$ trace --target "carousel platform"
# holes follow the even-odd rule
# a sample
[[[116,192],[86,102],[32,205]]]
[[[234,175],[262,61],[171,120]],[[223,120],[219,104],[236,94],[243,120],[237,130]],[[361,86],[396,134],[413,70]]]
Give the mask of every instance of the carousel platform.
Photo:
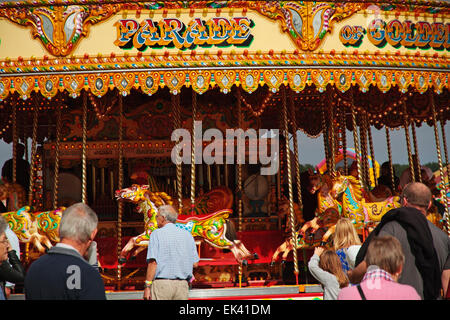
[[[189,300],[260,300],[264,299],[281,300],[305,300],[322,299],[323,295],[323,291],[320,285],[311,284],[313,285],[272,286],[270,287],[256,287],[234,288],[222,288],[200,289],[191,289],[189,295]],[[142,289],[137,291],[108,291],[106,294],[107,300],[142,300],[143,293]],[[24,294],[12,294],[9,300],[24,300]]]

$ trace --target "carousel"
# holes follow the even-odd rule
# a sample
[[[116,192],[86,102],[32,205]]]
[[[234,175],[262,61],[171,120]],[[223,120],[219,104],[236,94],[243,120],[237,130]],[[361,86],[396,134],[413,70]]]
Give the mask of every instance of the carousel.
[[[311,277],[306,266],[315,246],[330,245],[335,225],[339,217],[349,217],[363,240],[388,210],[400,206],[397,187],[389,191],[377,182],[380,174],[371,131],[384,130],[392,187],[394,182],[391,141],[392,130],[404,130],[411,180],[429,183],[437,206],[428,219],[449,233],[449,164],[445,126],[450,117],[449,93],[450,5],[447,1],[214,1],[93,1],[61,0],[37,2],[25,0],[0,3],[0,136],[13,150],[12,180],[1,183],[2,199],[8,203],[8,211],[2,214],[22,242],[21,259],[27,266],[58,241],[58,225],[65,208],[78,201],[90,205],[99,217],[97,241],[99,267],[110,299],[141,299],[146,266],[145,255],[150,233],[157,227],[155,218],[157,206],[170,203],[179,211],[178,225],[193,233],[200,257],[189,299],[321,299],[321,286]],[[415,128],[428,125],[434,129],[436,157],[440,169],[430,178],[422,175]],[[302,172],[299,156],[303,151],[299,130],[324,146],[325,159],[308,172]],[[17,182],[18,144],[32,150],[24,156],[30,164],[30,184],[24,188]],[[312,206],[310,196],[302,191],[319,190]],[[12,297],[21,298],[20,286]]]

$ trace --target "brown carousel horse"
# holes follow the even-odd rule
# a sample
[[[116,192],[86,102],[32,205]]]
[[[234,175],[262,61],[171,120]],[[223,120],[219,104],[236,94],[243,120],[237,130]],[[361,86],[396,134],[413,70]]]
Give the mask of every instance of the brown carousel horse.
[[[175,225],[190,232],[192,236],[200,238],[209,244],[218,248],[231,250],[237,261],[245,264],[248,260],[257,258],[256,254],[251,254],[237,237],[233,223],[228,218],[232,211],[229,207],[203,216],[191,216],[183,220],[177,220]],[[121,252],[119,259],[119,263],[125,263],[128,255],[136,246],[137,248],[132,254],[131,259],[135,258],[139,253],[147,248],[151,232],[157,228],[156,216],[158,207],[165,204],[173,205],[172,198],[164,192],[153,192],[148,190],[148,185],[135,185],[128,188],[117,190],[115,195],[117,200],[122,200],[137,204],[137,212],[144,214],[145,231],[141,234],[130,239]],[[220,192],[222,197],[226,196],[226,193],[215,191],[217,195]]]
[[[311,188],[309,189],[311,193],[316,193],[317,189],[317,202],[316,217],[311,220],[304,223],[300,229],[296,233],[297,242],[296,245],[296,249],[307,248],[312,248],[323,244],[322,241],[322,236],[316,231],[321,230],[324,232],[330,227],[334,225],[340,217],[341,207],[338,201],[331,197],[329,191],[332,187],[332,178],[328,175],[313,174],[315,175],[310,175],[310,183],[312,182]],[[281,244],[274,253],[272,257],[272,265],[277,259],[282,252],[282,261],[285,261],[289,253],[294,249],[294,245],[291,236],[286,241]]]

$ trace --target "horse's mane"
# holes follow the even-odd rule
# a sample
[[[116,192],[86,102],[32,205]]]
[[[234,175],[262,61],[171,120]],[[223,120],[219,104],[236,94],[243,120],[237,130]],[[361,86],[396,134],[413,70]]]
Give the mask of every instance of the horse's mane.
[[[341,184],[343,180],[346,179],[349,181],[353,194],[354,195],[356,199],[354,200],[360,201],[363,199],[362,192],[362,190],[358,179],[351,175],[347,176],[342,176],[337,178],[337,179]]]
[[[171,205],[173,202],[172,197],[166,193],[164,192],[156,192],[147,190],[145,193],[148,194],[149,198],[150,201],[157,207],[161,206],[162,205]]]

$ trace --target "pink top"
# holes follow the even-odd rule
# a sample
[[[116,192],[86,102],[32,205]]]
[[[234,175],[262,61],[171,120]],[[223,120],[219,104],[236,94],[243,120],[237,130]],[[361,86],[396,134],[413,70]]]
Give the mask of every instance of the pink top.
[[[367,272],[360,285],[367,300],[421,300],[421,299],[416,290],[412,286],[408,285],[400,284],[392,280],[391,276],[383,270],[378,268],[372,268],[372,270]],[[351,287],[342,288],[338,295],[338,300],[362,300],[356,285]]]

